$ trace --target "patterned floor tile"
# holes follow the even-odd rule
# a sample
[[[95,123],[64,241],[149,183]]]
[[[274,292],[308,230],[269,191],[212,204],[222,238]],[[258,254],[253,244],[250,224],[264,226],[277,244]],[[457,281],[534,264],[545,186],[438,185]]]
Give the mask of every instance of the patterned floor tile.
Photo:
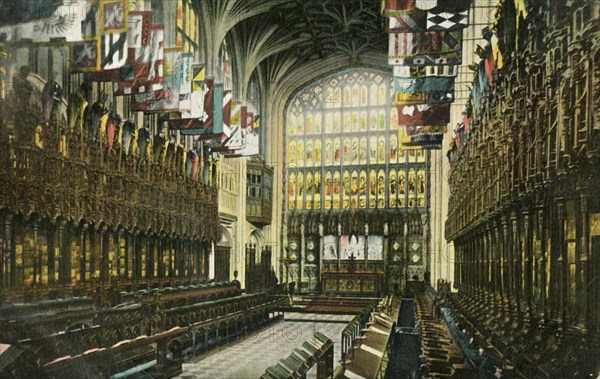
[[[294,348],[299,347],[305,341],[309,339],[318,331],[329,337],[334,343],[334,366],[337,366],[341,356],[341,332],[346,325],[340,322],[339,315],[311,315],[313,321],[278,321],[267,328],[254,335],[242,340],[196,362],[183,363],[183,373],[175,379],[205,378],[210,379],[235,379],[258,378],[264,373],[266,368],[277,363],[281,359],[286,358]],[[308,372],[307,378],[316,378],[316,368]],[[339,321],[337,323],[327,322],[331,320]]]

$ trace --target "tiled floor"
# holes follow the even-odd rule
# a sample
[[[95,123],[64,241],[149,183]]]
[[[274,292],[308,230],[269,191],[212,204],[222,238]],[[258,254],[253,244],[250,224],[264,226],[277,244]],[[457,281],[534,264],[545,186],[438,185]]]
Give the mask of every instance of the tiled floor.
[[[294,348],[299,347],[305,341],[311,338],[316,331],[320,332],[329,337],[334,343],[334,366],[338,366],[341,355],[341,332],[346,324],[340,323],[337,315],[333,318],[329,315],[309,315],[313,321],[288,321],[282,320],[275,323],[258,333],[239,342],[225,348],[196,362],[183,363],[183,373],[177,379],[205,378],[210,379],[244,379],[248,378],[257,379],[264,373],[266,368],[277,363],[279,359],[286,358]],[[307,378],[316,378],[316,366],[308,372]],[[293,314],[294,319],[308,317],[304,315]],[[331,320],[339,321],[337,323],[327,322]]]
[[[351,315],[325,314],[306,313],[292,312],[285,312],[285,320],[296,321],[310,321],[317,320],[320,322],[341,322],[348,323],[355,317]]]

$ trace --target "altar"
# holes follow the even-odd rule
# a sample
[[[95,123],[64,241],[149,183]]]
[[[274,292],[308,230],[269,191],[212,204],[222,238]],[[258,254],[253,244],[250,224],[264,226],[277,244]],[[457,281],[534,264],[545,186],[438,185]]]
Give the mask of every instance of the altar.
[[[379,272],[365,271],[321,271],[322,288],[322,292],[326,294],[360,295],[377,297],[381,295],[384,282],[384,274]]]

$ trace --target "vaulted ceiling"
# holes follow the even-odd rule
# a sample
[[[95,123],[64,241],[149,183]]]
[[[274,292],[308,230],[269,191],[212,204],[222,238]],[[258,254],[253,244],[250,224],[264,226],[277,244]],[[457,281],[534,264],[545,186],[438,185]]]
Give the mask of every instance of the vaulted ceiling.
[[[243,98],[246,92],[248,83],[252,75],[258,75],[262,82],[273,83],[302,69],[333,57],[346,56],[350,64],[358,65],[365,56],[379,56],[383,59],[386,55],[387,41],[384,31],[383,19],[380,15],[380,1],[376,0],[196,0],[203,19],[205,44],[209,53],[213,58],[213,62],[207,62],[208,74],[215,74],[216,57],[222,42],[226,41],[234,63],[238,94]]]
[[[383,32],[383,19],[379,13],[379,2],[375,0],[293,0],[274,8],[277,17],[290,32],[307,38],[301,53],[305,59],[318,59],[337,53],[341,53],[356,57],[367,52],[379,52],[383,53],[386,46],[386,36]]]

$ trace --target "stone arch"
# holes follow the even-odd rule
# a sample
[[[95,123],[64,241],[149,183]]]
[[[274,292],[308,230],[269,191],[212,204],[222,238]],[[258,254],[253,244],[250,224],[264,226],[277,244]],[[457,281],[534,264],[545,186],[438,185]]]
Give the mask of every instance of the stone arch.
[[[249,242],[249,243],[253,243],[257,245],[258,246],[264,243],[264,233],[259,229],[255,229],[250,233]]]
[[[221,239],[217,244],[217,246],[221,246],[233,248],[234,244],[234,242],[233,237],[231,233],[226,227],[222,226],[221,227],[222,235]]]
[[[255,258],[257,263],[260,258],[260,256],[262,248],[265,244],[265,237],[263,232],[259,229],[254,229],[250,234],[248,242],[249,245],[253,245],[255,248],[256,254]]]
[[[230,231],[222,225],[221,227],[221,238],[214,248],[215,252],[215,270],[214,277],[216,281],[225,281],[232,280],[231,263],[231,257],[235,254],[234,241],[233,237]]]

